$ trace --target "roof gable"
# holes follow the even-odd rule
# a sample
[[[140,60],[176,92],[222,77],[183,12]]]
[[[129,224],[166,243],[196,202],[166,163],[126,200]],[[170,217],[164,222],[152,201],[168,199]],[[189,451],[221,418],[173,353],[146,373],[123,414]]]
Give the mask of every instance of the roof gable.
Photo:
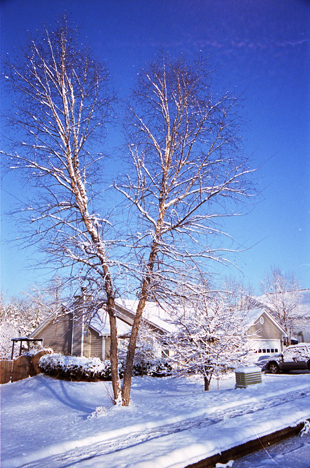
[[[57,313],[52,313],[46,317],[42,323],[29,335],[29,338],[33,338],[38,337],[39,334],[46,328],[51,324],[53,324],[55,323],[63,317],[63,313],[64,312],[60,313],[55,312]],[[72,312],[70,312],[65,312],[65,314],[68,314]]]
[[[248,320],[246,320],[246,326],[248,330],[251,326],[252,326],[263,316],[268,317],[269,320],[279,331],[281,333],[285,336],[288,336],[280,325],[265,308],[262,308],[258,307],[248,311],[248,317],[247,315]]]

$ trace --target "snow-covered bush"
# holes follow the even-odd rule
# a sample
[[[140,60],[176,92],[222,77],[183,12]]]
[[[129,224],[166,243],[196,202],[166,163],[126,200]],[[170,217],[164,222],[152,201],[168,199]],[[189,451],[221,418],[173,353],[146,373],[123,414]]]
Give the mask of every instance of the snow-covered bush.
[[[155,331],[150,329],[146,323],[142,321],[139,330],[132,372],[132,376],[141,376],[146,375],[154,377],[161,377],[171,375],[172,368],[167,359],[160,357],[162,348],[160,341]],[[129,341],[127,338],[119,340],[118,356],[121,367],[120,375],[122,379],[125,369],[125,365]]]
[[[61,379],[96,381],[97,380],[111,380],[111,366],[110,361],[102,361],[98,358],[91,358],[70,356],[66,356],[59,354],[53,354],[51,355],[46,355],[41,358],[39,362],[39,366],[41,371],[48,375]]]
[[[147,360],[139,360],[138,362],[134,362],[133,369],[133,376],[139,376],[146,375],[154,377],[162,377],[167,376],[172,374],[172,368],[169,361],[164,358],[157,358],[159,359]]]
[[[98,358],[91,358],[70,356],[66,356],[59,354],[48,354],[40,358],[39,365],[40,370],[46,374],[60,379],[81,380],[93,381],[100,380],[111,380],[111,365],[110,360],[102,361]],[[155,360],[139,362],[134,364],[133,373],[134,376],[149,375],[149,376],[158,377],[169,375],[171,370],[171,367],[165,359],[155,359]],[[124,369],[124,365],[122,362],[119,366],[119,373],[121,379],[123,377]]]

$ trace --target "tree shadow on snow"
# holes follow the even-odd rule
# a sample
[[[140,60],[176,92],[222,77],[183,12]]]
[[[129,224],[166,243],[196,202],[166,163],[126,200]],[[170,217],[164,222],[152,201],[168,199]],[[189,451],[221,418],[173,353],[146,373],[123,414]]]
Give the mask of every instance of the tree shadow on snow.
[[[68,393],[66,386],[67,381],[57,380],[59,383],[59,387],[62,393],[62,394],[57,392],[51,383],[57,381],[53,379],[44,377],[46,378],[41,380],[42,384],[46,387],[57,400],[68,407],[80,412],[84,413],[86,414],[81,416],[84,420],[89,415],[96,410],[96,406],[88,406],[82,401],[80,399],[74,398]]]

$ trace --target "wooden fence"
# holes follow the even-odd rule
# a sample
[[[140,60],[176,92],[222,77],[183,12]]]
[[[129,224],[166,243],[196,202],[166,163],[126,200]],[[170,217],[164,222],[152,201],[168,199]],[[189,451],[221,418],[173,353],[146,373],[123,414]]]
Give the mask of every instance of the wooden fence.
[[[36,354],[31,356],[29,355],[23,355],[13,360],[0,360],[0,384],[4,384],[9,382],[13,382],[37,375],[40,371],[38,364],[40,358],[44,355],[48,353],[47,351],[41,351]]]

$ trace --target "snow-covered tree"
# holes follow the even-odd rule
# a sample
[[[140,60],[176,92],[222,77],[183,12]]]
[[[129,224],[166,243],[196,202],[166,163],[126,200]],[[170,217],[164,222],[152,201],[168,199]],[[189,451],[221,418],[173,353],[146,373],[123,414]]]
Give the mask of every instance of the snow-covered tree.
[[[262,286],[263,288],[264,295],[261,299],[263,303],[267,306],[270,312],[275,318],[287,334],[290,339],[295,324],[302,319],[300,318],[298,312],[298,307],[300,303],[300,286],[294,276],[285,274],[278,269],[274,268],[270,273],[266,275],[265,280]]]
[[[9,129],[18,132],[13,151],[6,153],[9,159],[9,169],[18,171],[26,177],[27,183],[31,188],[31,200],[21,212],[30,224],[30,234],[25,240],[29,243],[40,242],[40,248],[48,254],[48,261],[61,268],[70,267],[71,276],[84,273],[101,280],[107,300],[107,308],[110,318],[112,383],[116,402],[120,389],[118,374],[116,318],[114,308],[114,288],[108,251],[113,243],[107,240],[107,230],[111,223],[96,211],[96,199],[98,184],[104,174],[103,155],[94,149],[100,137],[100,147],[105,133],[105,124],[110,120],[112,95],[108,85],[109,75],[105,66],[94,59],[87,48],[80,45],[77,32],[69,27],[66,18],[62,18],[52,31],[45,30],[23,45],[19,58],[13,62],[7,61],[6,80],[14,94],[14,109],[9,118]]]
[[[1,322],[0,325],[0,359],[10,359],[11,357],[12,343],[11,339],[18,336],[18,332],[16,328],[11,324],[8,322]],[[16,355],[17,351],[15,351],[14,355]]]
[[[50,313],[56,311],[57,307],[52,298],[37,288],[34,287],[23,293],[21,297],[6,298],[1,293],[0,304],[0,357],[5,358],[11,358],[12,338],[29,336],[42,322]]]
[[[187,276],[186,282],[195,280],[190,279],[191,273],[197,272],[196,264],[207,271],[213,261],[226,261],[225,255],[232,247],[223,248],[221,237],[224,233],[219,226],[221,218],[237,214],[235,204],[252,194],[249,182],[250,168],[242,153],[239,131],[240,120],[237,112],[238,98],[227,92],[218,95],[212,88],[211,75],[206,62],[201,60],[190,63],[182,57],[175,59],[162,55],[138,74],[137,83],[131,98],[125,128],[133,166],[133,170],[124,181],[115,186],[125,197],[128,202],[129,222],[136,221],[136,226],[132,228],[129,240],[134,255],[132,273],[138,280],[139,299],[129,345],[122,394],[124,403],[129,404],[131,373],[139,327],[147,299],[166,300],[176,289],[176,283]]]
[[[242,300],[245,295],[241,289],[232,291],[216,292],[210,291],[209,287],[202,283],[197,287],[196,291],[184,291],[183,299],[179,300],[175,308],[173,322],[176,331],[162,338],[170,351],[170,358],[176,373],[183,375],[190,374],[198,374],[204,376],[205,390],[208,390],[213,376],[219,376],[228,370],[248,362],[251,344],[247,337],[245,324],[247,315],[247,311]]]
[[[128,113],[125,118],[126,137],[132,166],[124,180],[114,185],[129,204],[124,211],[128,216],[121,235],[115,233],[111,214],[106,203],[98,203],[97,195],[106,188],[99,176],[105,175],[102,154],[96,151],[96,144],[101,146],[105,125],[110,118],[111,106],[107,68],[92,57],[86,48],[81,48],[76,31],[72,31],[64,18],[52,32],[45,30],[23,47],[20,60],[13,63],[8,62],[7,80],[17,94],[9,124],[18,133],[13,151],[7,151],[10,169],[27,175],[33,197],[24,212],[31,224],[30,242],[38,241],[53,265],[70,268],[72,274],[89,278],[102,289],[110,322],[112,381],[115,402],[119,402],[120,386],[118,375],[117,336],[115,306],[116,291],[121,295],[123,284],[130,284],[130,292],[136,291],[139,299],[129,343],[122,392],[122,403],[128,406],[130,399],[131,377],[139,329],[147,300],[169,301],[179,282],[195,282],[196,267],[208,269],[210,261],[225,262],[228,247],[216,242],[223,232],[217,223],[222,217],[238,214],[233,205],[252,193],[249,182],[250,169],[243,155],[239,137],[238,98],[228,93],[218,94],[212,88],[207,64],[199,60],[190,64],[182,57],[176,60],[163,56],[137,75],[138,82],[130,101]],[[131,275],[134,285],[127,279]]]

